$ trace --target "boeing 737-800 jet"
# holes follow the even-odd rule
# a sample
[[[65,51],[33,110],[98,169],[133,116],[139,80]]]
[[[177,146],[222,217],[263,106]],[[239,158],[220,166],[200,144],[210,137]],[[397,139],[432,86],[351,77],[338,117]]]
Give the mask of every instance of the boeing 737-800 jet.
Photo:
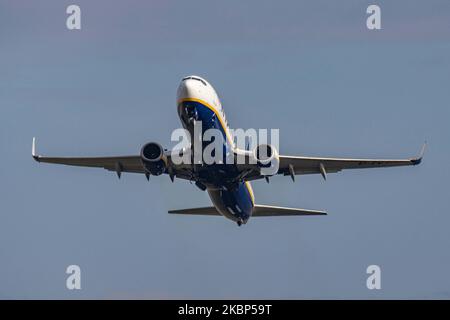
[[[119,178],[123,172],[142,173],[149,179],[150,175],[168,174],[173,182],[175,177],[195,182],[196,186],[202,190],[207,191],[214,206],[168,211],[174,214],[203,215],[221,215],[234,221],[239,225],[246,223],[250,217],[307,215],[326,215],[326,212],[321,211],[262,205],[255,204],[255,198],[249,181],[265,178],[269,182],[268,175],[262,174],[262,170],[269,161],[277,161],[277,170],[272,175],[280,174],[291,177],[294,181],[295,175],[310,174],[321,174],[325,180],[328,173],[333,173],[346,169],[355,169],[385,167],[417,165],[421,162],[425,146],[418,157],[407,159],[359,159],[292,156],[279,155],[277,149],[269,144],[259,145],[254,148],[252,152],[246,152],[236,147],[219,98],[213,87],[204,79],[198,76],[189,76],[182,79],[177,91],[177,112],[183,126],[190,133],[194,132],[194,123],[201,121],[202,125],[202,132],[212,128],[218,130],[222,136],[225,152],[237,158],[242,153],[245,157],[254,157],[254,163],[235,163],[229,164],[225,161],[213,164],[197,163],[178,163],[174,161],[172,152],[162,148],[160,144],[153,142],[148,143],[143,146],[139,155],[106,157],[51,157],[36,155],[35,139],[33,137],[32,156],[36,161],[77,166],[98,167],[116,172]],[[185,152],[192,152],[192,148],[188,148]]]

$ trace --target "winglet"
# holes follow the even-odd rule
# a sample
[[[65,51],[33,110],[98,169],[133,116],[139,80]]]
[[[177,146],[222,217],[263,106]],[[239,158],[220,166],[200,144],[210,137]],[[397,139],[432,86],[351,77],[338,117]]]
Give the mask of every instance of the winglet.
[[[39,157],[36,153],[36,139],[37,138],[33,137],[32,144],[32,156],[34,159],[35,160],[39,162]]]
[[[427,143],[428,142],[424,142],[424,143],[418,156],[419,157],[413,158],[412,157],[411,162],[413,165],[417,165],[421,163],[422,159],[426,149]]]

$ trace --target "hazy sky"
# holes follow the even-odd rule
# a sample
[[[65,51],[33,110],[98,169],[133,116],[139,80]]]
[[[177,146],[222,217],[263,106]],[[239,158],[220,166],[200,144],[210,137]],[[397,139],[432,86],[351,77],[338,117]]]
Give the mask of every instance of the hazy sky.
[[[145,1],[0,1],[0,298],[450,298],[450,199],[449,195],[450,43],[450,1],[438,1]],[[319,175],[298,176],[294,185],[289,177],[274,177],[269,185],[262,181],[253,183],[257,203],[326,210],[330,213],[324,217],[254,218],[242,227],[222,217],[168,216],[168,209],[211,205],[207,195],[185,181],[170,182],[168,176],[155,177],[149,182],[142,175],[124,174],[119,181],[115,173],[101,170],[34,163],[31,157],[31,139],[36,135],[38,151],[43,154],[77,156],[138,154],[143,143],[155,140],[170,149],[170,133],[181,125],[176,114],[175,93],[181,77],[195,73],[209,80],[220,94],[231,128],[279,128],[281,154],[358,157],[409,157],[417,154],[424,139],[429,142],[423,165],[416,167],[346,171],[330,175],[325,183]],[[382,31],[369,31],[366,27],[366,7],[375,2],[382,9]],[[82,9],[82,30],[69,32],[66,27],[66,6],[75,3]],[[73,264],[81,266],[82,290],[66,290],[66,266]],[[366,268],[373,263],[382,267],[381,291],[366,289]]]

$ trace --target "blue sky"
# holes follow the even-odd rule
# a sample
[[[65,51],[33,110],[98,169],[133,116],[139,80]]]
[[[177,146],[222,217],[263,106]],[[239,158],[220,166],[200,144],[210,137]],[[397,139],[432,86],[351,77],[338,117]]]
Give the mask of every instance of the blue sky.
[[[2,158],[0,169],[0,298],[450,298],[449,203],[448,191],[450,151],[448,143],[450,110],[450,3],[446,1],[352,1],[147,1],[76,1],[82,11],[82,30],[69,32],[65,26],[67,1],[0,1],[0,147]],[[172,182],[165,176],[147,181],[142,175],[124,174],[120,181],[115,174],[104,170],[36,164],[31,158],[31,138],[37,136],[39,153],[74,156],[137,154],[143,144],[152,140],[171,148],[170,133],[181,125],[176,115],[175,94],[180,79],[187,74],[200,74],[214,85],[222,99],[230,125],[236,128],[280,128],[280,150],[282,154],[357,157],[408,157],[417,154],[424,139],[429,142],[423,165],[416,167],[347,171],[330,175],[325,183],[320,176],[299,176],[294,185],[288,177],[274,177],[269,185],[262,181],[253,183],[257,203],[328,210],[327,217],[298,217],[253,219],[241,229],[230,221],[216,217],[168,216],[167,209],[210,205],[207,195],[185,181]],[[368,31],[365,24],[367,5],[377,3],[382,9],[382,31]],[[73,263],[82,267],[82,290],[67,291],[65,268]],[[382,269],[382,290],[367,290],[365,268],[374,263]]]

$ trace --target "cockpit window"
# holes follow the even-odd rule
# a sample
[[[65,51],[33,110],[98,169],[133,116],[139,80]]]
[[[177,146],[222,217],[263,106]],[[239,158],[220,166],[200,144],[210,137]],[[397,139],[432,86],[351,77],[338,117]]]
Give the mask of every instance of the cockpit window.
[[[203,85],[207,86],[206,82],[203,80],[199,78],[195,77],[194,77],[189,76],[182,79],[182,81],[184,81],[190,79],[199,81],[203,83]]]

